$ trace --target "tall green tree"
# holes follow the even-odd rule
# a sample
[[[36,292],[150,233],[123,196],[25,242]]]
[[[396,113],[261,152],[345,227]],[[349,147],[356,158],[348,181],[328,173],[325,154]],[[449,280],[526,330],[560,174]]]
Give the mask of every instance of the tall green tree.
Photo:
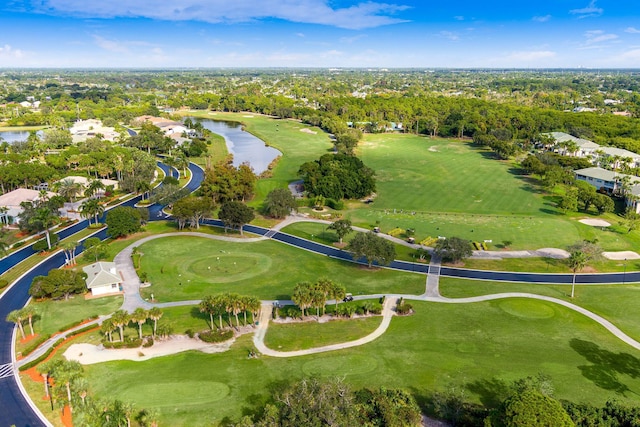
[[[344,237],[350,233],[354,231],[352,227],[352,222],[348,219],[340,219],[330,224],[327,228],[335,231],[339,239],[339,243],[342,243]]]
[[[253,209],[238,201],[230,201],[223,204],[219,212],[219,219],[223,221],[225,228],[238,228],[242,236],[243,234],[243,225],[252,221],[255,217]]]
[[[372,232],[367,233],[359,233],[349,242],[348,250],[352,252],[354,260],[362,258],[366,258],[369,267],[372,267],[373,263],[376,262],[381,265],[387,265],[392,262],[396,255],[395,248],[392,242],[378,236]]]
[[[141,216],[139,211],[131,207],[116,207],[108,212],[105,221],[108,227],[107,233],[110,237],[115,238],[123,237],[141,230]]]
[[[470,241],[456,237],[451,237],[444,239],[439,239],[436,244],[434,250],[437,255],[446,261],[457,262],[471,256],[473,250]]]
[[[275,218],[283,218],[291,213],[291,211],[296,209],[297,207],[296,201],[291,192],[286,188],[276,188],[267,194],[264,203],[264,213],[268,216]]]

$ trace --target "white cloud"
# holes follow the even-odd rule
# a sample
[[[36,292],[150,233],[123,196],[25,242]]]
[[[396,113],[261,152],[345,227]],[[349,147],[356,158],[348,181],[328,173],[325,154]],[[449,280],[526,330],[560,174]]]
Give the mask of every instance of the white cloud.
[[[507,56],[507,59],[512,61],[525,62],[540,61],[540,60],[552,58],[556,56],[556,52],[546,50],[544,51],[521,51],[513,52]]]
[[[569,11],[570,14],[577,15],[579,19],[590,17],[596,17],[602,15],[604,11],[603,9],[596,6],[596,0],[592,0],[587,7],[578,9],[574,9]]]
[[[120,42],[109,40],[97,35],[93,35],[93,38],[96,44],[103,49],[111,52],[120,53],[128,53],[129,49],[125,45]]]
[[[357,35],[352,37],[343,37],[339,39],[340,43],[351,44],[361,39],[366,37],[366,35],[362,34]]]
[[[299,32],[295,34],[298,37],[303,38],[306,36],[304,35],[306,34],[302,33]]]
[[[454,16],[454,19],[460,21],[462,21],[466,18],[463,16]]]
[[[585,32],[586,42],[585,40],[586,45],[592,45],[618,39],[618,35],[607,33],[601,30],[593,30]]]
[[[551,18],[552,16],[548,14],[549,15],[539,16],[534,16],[532,19],[533,21],[538,22],[548,22]]]
[[[625,29],[625,32],[633,34],[640,34],[640,29],[638,29],[634,27],[627,27],[629,28]]]
[[[11,45],[5,44],[4,46],[0,46],[0,59],[17,60],[23,59],[25,55],[23,51],[19,49],[13,49]]]
[[[438,34],[442,37],[446,38],[450,40],[455,41],[459,40],[460,37],[459,36],[457,33],[449,31],[442,31]]]
[[[232,2],[225,0],[152,0],[114,1],[58,0],[41,0],[39,9],[41,13],[67,15],[90,18],[141,17],[171,21],[199,21],[211,23],[227,23],[244,22],[268,18],[274,18],[294,22],[326,25],[349,29],[360,29],[400,23],[409,21],[393,16],[398,13],[411,8],[409,6],[384,3],[364,2],[341,8],[332,8],[330,0],[292,0],[288,1],[276,0],[236,0]]]

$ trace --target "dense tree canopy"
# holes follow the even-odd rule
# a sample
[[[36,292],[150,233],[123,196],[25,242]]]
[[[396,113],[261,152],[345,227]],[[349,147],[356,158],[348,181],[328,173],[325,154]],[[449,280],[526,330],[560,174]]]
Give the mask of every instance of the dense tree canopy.
[[[369,268],[375,262],[381,265],[387,265],[391,263],[395,257],[396,253],[393,243],[379,236],[372,232],[367,233],[358,233],[350,242],[348,248],[353,254],[353,259],[366,258]]]
[[[249,223],[255,218],[255,214],[252,208],[239,201],[230,201],[223,204],[222,205],[219,212],[219,219],[223,221],[225,227],[238,228],[242,236],[243,231],[243,225]]]
[[[355,199],[364,197],[376,191],[376,184],[373,170],[365,166],[359,158],[342,154],[325,154],[318,160],[301,164],[298,174],[303,178],[305,190],[310,197],[319,196],[336,200],[345,199]]]
[[[264,204],[264,212],[265,214],[274,218],[283,218],[291,213],[291,211],[297,209],[297,204],[290,190],[286,188],[276,188],[267,194]]]
[[[68,299],[71,294],[77,294],[86,292],[86,282],[85,284],[86,273],[68,269],[53,269],[45,276],[38,276],[33,279],[29,292],[29,294],[35,298],[51,298],[56,299],[63,298]]]
[[[106,223],[108,227],[107,232],[108,235],[113,238],[123,237],[136,232],[140,230],[142,225],[141,222],[141,214],[137,209],[130,207],[116,207],[108,212],[106,216]]]

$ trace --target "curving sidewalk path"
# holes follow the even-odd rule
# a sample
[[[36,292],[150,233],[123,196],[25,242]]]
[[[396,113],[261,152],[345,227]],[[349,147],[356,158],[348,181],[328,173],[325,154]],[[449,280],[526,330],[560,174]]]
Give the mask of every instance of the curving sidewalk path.
[[[265,338],[272,312],[272,305],[263,303],[260,315],[259,325],[254,335],[253,342],[256,349],[265,355],[283,358],[301,356],[325,352],[345,349],[363,345],[371,342],[384,334],[390,325],[391,319],[394,314],[393,308],[397,299],[391,296],[385,299],[382,312],[382,322],[372,333],[362,338],[352,341],[308,349],[293,351],[277,351],[269,348],[263,343]]]

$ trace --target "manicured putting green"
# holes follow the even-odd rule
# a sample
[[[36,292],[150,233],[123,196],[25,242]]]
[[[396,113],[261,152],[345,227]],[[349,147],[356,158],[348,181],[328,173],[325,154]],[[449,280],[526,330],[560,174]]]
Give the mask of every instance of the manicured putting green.
[[[544,319],[553,317],[555,313],[554,309],[550,305],[550,303],[543,303],[545,302],[523,299],[509,299],[500,301],[499,307],[506,312],[514,316],[525,319]]]
[[[202,280],[218,283],[228,283],[240,280],[248,279],[259,275],[269,270],[272,264],[270,257],[260,254],[244,253],[240,255],[221,254],[214,257],[210,255],[181,264],[180,269],[181,273],[189,273],[200,276]]]

